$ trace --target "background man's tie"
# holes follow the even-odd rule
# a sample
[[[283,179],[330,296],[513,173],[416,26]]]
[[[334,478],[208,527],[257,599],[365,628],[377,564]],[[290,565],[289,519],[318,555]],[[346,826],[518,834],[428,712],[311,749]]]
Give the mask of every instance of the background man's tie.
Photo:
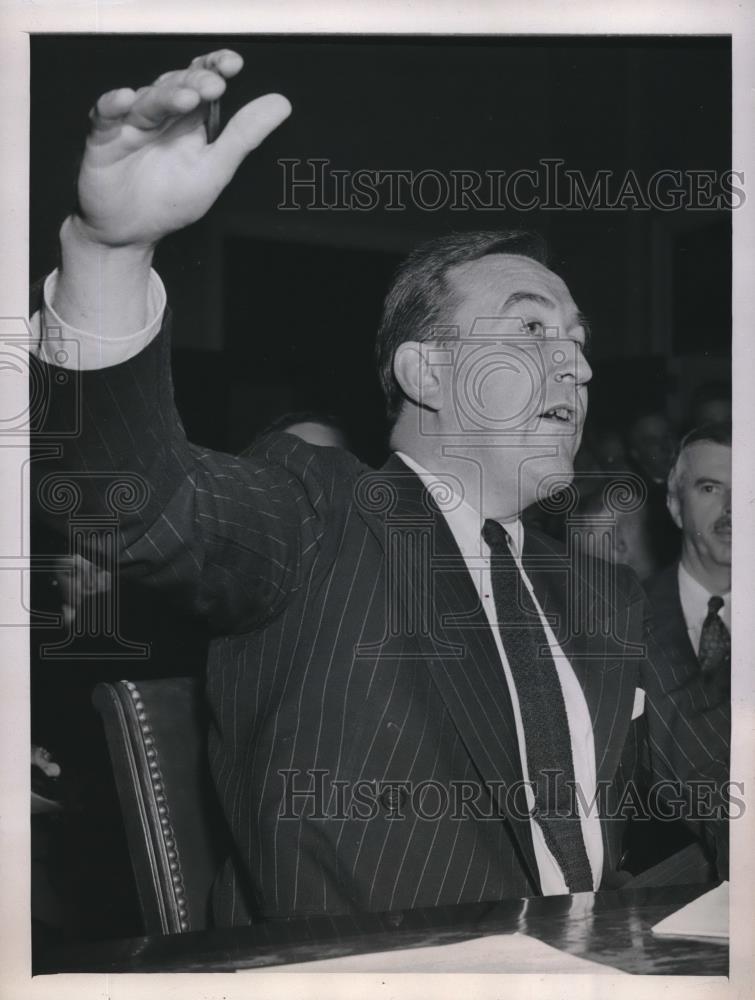
[[[482,534],[491,551],[491,579],[500,635],[516,688],[524,730],[528,772],[535,796],[535,817],[543,831],[546,844],[561,868],[569,892],[593,891],[593,881],[579,820],[573,803],[574,769],[566,710],[557,671],[539,615],[510,550],[508,533],[497,521],[485,520]],[[558,772],[554,790],[551,777],[550,796],[547,790],[547,771]]]
[[[719,612],[724,603],[720,596],[714,595],[708,601],[708,612],[702,626],[698,654],[698,658],[702,672],[708,674],[718,671],[729,673],[730,668],[730,634],[726,625],[720,617]]]

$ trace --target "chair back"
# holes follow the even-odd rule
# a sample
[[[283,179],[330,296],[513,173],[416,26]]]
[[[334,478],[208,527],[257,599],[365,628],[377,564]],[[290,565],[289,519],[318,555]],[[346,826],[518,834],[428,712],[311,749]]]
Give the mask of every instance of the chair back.
[[[123,817],[146,934],[173,933],[205,929],[208,925],[211,885],[222,862],[225,829],[209,773],[206,751],[207,720],[201,685],[195,678],[182,677],[131,682],[101,683],[96,686],[91,699],[102,718]]]

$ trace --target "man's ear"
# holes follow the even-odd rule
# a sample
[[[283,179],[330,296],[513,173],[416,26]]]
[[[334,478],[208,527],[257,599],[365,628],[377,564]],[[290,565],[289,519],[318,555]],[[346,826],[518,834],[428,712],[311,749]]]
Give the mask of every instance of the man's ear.
[[[667,507],[672,518],[677,527],[681,530],[682,529],[681,506],[678,496],[676,494],[668,493],[666,499]]]
[[[416,404],[436,411],[441,408],[443,401],[443,389],[438,369],[428,362],[428,349],[431,345],[422,342],[408,341],[400,344],[394,355],[393,364],[395,377],[405,395]]]

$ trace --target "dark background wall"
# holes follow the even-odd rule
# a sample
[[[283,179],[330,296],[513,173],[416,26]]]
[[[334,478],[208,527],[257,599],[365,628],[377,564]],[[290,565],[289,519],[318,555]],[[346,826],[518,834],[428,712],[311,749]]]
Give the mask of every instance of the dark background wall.
[[[88,110],[98,94],[112,87],[140,84],[210,48],[229,45],[241,52],[247,65],[222,102],[225,119],[248,99],[274,89],[292,100],[294,115],[245,163],[208,218],[165,242],[157,257],[175,315],[177,399],[189,431],[201,443],[232,449],[243,446],[278,408],[323,407],[347,418],[366,458],[379,459],[382,446],[382,408],[371,360],[372,341],[387,277],[402,253],[424,238],[454,229],[525,227],[543,231],[552,247],[554,267],[564,276],[595,331],[591,420],[667,396],[673,415],[680,416],[690,391],[698,381],[728,372],[730,348],[730,218],[726,210],[586,210],[426,210],[410,205],[403,211],[276,210],[283,197],[283,158],[327,158],[331,169],[533,170],[543,158],[556,158],[590,178],[601,170],[612,171],[614,191],[629,168],[643,184],[656,170],[730,169],[730,46],[727,38],[466,38],[37,36],[32,39],[31,274],[38,277],[55,264],[57,226],[72,204],[77,155],[85,134]]]

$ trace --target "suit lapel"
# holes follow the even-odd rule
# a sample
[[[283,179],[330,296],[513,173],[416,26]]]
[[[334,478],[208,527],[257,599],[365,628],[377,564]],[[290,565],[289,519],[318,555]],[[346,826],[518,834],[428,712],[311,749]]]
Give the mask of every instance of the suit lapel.
[[[529,821],[516,813],[524,795],[506,798],[505,790],[520,787],[522,773],[513,708],[491,628],[466,565],[444,516],[420,481],[395,455],[379,473],[369,474],[370,485],[361,487],[362,495],[380,493],[384,499],[384,508],[370,526],[385,548],[393,587],[400,588],[407,621],[416,622],[426,616],[426,628],[417,630],[418,647],[450,715],[482,779],[511,819],[510,825],[534,889],[539,890],[539,880]],[[426,545],[429,555],[417,573],[417,552]]]
[[[418,648],[478,771],[485,782],[510,787],[523,779],[511,699],[491,629],[464,561],[446,521],[420,481],[395,455],[382,470],[368,475],[369,488],[362,493],[380,493],[383,509],[368,523],[396,566],[395,576],[410,622],[423,616],[416,610],[424,607],[429,628],[417,632]],[[610,781],[616,771],[629,728],[643,646],[626,644],[627,623],[616,620],[615,578],[600,566],[578,567],[557,543],[536,532],[526,531],[522,562],[547,620],[582,687],[592,723],[598,781]],[[512,827],[533,885],[540,886],[529,823],[512,818]],[[417,573],[416,559],[419,543],[406,546],[403,541],[423,531],[430,556],[423,572]]]

